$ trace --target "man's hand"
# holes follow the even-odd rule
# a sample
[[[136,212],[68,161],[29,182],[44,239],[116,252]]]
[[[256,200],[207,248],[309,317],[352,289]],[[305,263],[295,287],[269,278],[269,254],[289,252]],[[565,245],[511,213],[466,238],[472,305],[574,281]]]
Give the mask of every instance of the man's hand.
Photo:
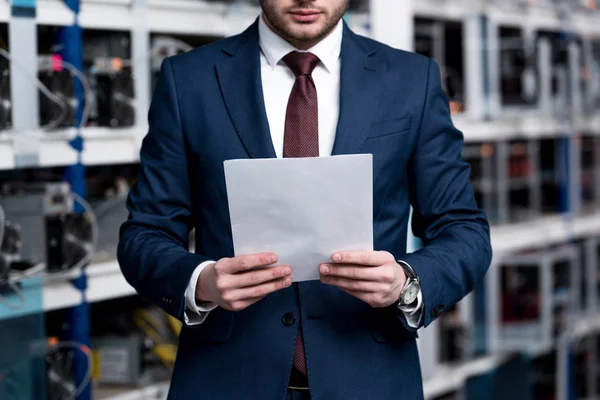
[[[201,301],[207,301],[215,303],[219,306],[231,311],[240,311],[255,303],[271,293],[290,286],[292,282],[290,266],[271,266],[278,261],[277,255],[270,252],[252,255],[221,259],[216,263],[203,269],[198,279],[196,287],[196,298]],[[260,267],[269,267],[260,269],[254,269]]]
[[[406,278],[404,271],[389,252],[363,252],[338,252],[332,255],[332,263],[320,264],[321,281],[338,287],[349,294],[365,302],[375,308],[384,308],[398,301],[400,297],[401,291],[405,284]]]

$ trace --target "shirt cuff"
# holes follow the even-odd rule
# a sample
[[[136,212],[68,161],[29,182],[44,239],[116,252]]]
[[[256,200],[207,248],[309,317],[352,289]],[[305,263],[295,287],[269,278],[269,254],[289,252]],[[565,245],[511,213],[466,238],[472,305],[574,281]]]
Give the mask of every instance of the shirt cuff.
[[[214,261],[207,261],[200,264],[194,271],[185,292],[186,309],[184,312],[184,322],[189,326],[199,325],[203,323],[211,311],[218,307],[217,304],[209,302],[197,302],[195,297],[196,291],[196,287],[200,274],[204,268],[215,263]]]
[[[407,322],[410,327],[415,329],[419,328],[421,321],[423,313],[423,300],[422,291],[418,292],[416,305],[412,306],[404,306],[398,307],[403,313],[406,318]]]

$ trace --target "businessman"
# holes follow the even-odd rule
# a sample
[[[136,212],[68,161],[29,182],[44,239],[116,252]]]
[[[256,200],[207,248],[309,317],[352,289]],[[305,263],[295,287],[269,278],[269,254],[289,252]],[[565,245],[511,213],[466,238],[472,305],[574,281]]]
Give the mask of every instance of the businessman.
[[[140,175],[128,198],[129,217],[121,229],[118,257],[125,278],[143,295],[183,322],[169,399],[345,399],[422,399],[423,391],[416,340],[418,328],[426,326],[473,289],[486,273],[491,256],[488,224],[484,212],[477,207],[469,180],[470,168],[461,158],[463,135],[453,126],[437,63],[421,56],[397,50],[353,33],[342,21],[349,0],[261,0],[262,12],[257,21],[243,33],[164,61],[149,113],[149,131],[142,145]],[[370,152],[373,156],[374,251],[348,252],[341,248],[320,265],[321,280],[293,284],[294,265],[280,265],[272,252],[234,256],[223,164],[228,159],[283,157],[313,157]],[[410,206],[414,208],[412,229],[425,245],[417,252],[405,254]],[[188,252],[188,234],[195,227],[195,253]]]

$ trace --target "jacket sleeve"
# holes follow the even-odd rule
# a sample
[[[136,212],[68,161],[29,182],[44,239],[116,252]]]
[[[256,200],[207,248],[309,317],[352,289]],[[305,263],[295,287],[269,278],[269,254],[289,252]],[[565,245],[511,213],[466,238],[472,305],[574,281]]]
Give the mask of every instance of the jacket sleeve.
[[[483,278],[490,264],[492,253],[487,218],[483,210],[478,208],[470,180],[470,166],[462,159],[463,135],[452,123],[448,100],[441,86],[440,71],[435,61],[430,60],[425,101],[416,145],[408,165],[409,195],[413,210],[412,230],[414,234],[422,240],[424,247],[413,253],[405,255],[402,259],[413,267],[421,282],[424,304],[422,323],[426,327],[440,315],[470,292]],[[401,318],[405,326],[409,329],[405,319]]]
[[[117,256],[122,271],[127,281],[136,289],[139,294],[180,320],[184,321],[185,292],[194,270],[209,258],[188,252],[188,236],[192,226],[193,207],[190,179],[188,169],[188,156],[178,104],[177,92],[170,59],[163,62],[149,112],[149,131],[143,141],[140,155],[141,167],[136,183],[128,195],[127,205],[129,218],[121,227]]]

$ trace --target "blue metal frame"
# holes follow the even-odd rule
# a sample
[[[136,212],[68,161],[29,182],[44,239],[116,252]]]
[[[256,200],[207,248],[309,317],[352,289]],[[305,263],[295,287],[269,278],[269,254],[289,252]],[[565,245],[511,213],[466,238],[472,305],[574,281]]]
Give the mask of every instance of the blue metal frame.
[[[70,309],[68,313],[69,326],[68,339],[82,343],[90,347],[90,306],[85,297],[85,291],[87,287],[87,277],[84,270],[81,277],[73,281],[73,285],[83,293],[83,300],[81,304]],[[75,25],[64,28],[61,33],[62,58],[83,72],[83,36],[81,27],[76,23],[79,19],[75,18]],[[79,152],[78,163],[65,169],[65,178],[73,191],[84,198],[86,197],[86,170],[81,161],[81,153],[83,149],[84,142],[80,131],[70,145]],[[77,385],[81,383],[87,374],[88,364],[86,357],[78,354],[74,361],[74,374]],[[76,121],[79,125],[83,114],[84,91],[80,82],[75,78],[75,95],[79,105],[76,114]],[[80,10],[80,0],[64,0],[65,4],[73,11],[76,17]],[[76,399],[81,400],[91,400],[91,384]],[[76,206],[76,211],[82,211],[80,206]]]

